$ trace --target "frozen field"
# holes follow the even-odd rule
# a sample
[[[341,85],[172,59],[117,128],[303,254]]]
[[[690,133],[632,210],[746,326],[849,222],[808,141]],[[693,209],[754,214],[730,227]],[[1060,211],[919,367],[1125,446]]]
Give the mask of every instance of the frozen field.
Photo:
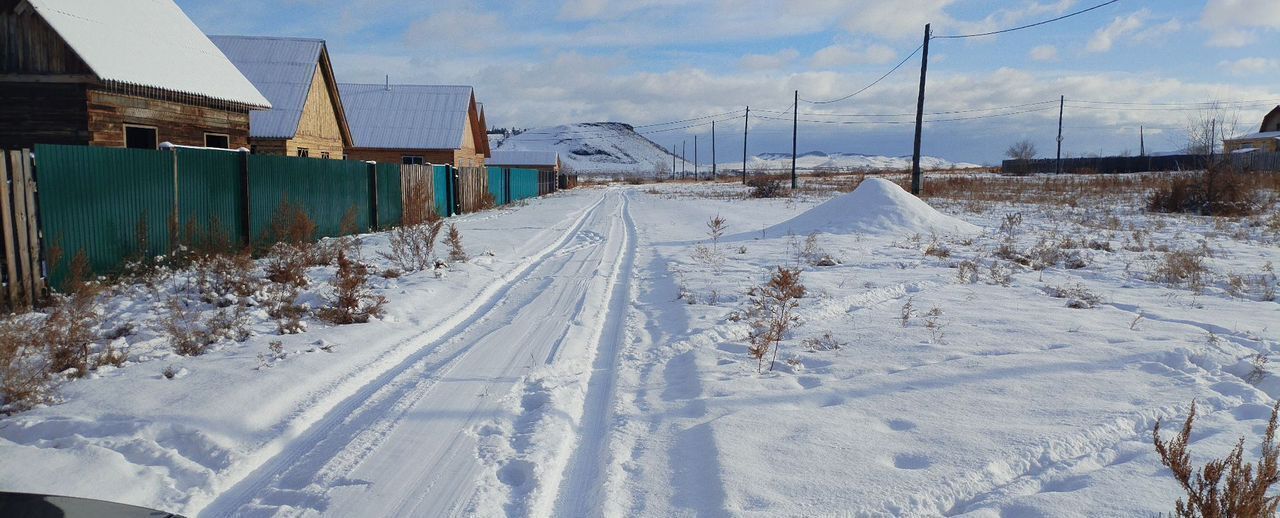
[[[577,189],[511,208],[455,218],[471,258],[439,276],[426,272],[373,280],[373,290],[389,299],[387,317],[370,323],[335,327],[308,318],[306,333],[281,336],[263,309],[250,310],[248,340],[223,342],[201,357],[173,355],[162,331],[167,299],[182,289],[185,274],[113,293],[102,300],[103,332],[132,322],[136,330],[109,343],[129,353],[128,362],[61,385],[58,403],[0,418],[0,489],[109,499],[199,516],[1087,516],[1142,516],[1171,511],[1180,490],[1151,447],[1151,428],[1158,419],[1182,421],[1193,398],[1201,406],[1191,450],[1196,461],[1225,454],[1243,434],[1252,457],[1280,389],[1280,377],[1265,360],[1280,351],[1280,315],[1273,262],[1280,262],[1280,215],[1228,220],[1145,213],[1138,194],[1050,200],[1054,195],[920,200],[877,178],[838,199],[817,180],[796,199],[747,199],[741,186],[676,184]],[[779,266],[799,268],[806,292],[772,370],[748,356],[750,291]],[[318,267],[300,300],[322,305],[333,267]],[[363,236],[363,260],[385,270],[386,234]],[[728,230],[713,244],[707,222],[719,215]],[[272,340],[282,340],[284,355],[268,350]]]

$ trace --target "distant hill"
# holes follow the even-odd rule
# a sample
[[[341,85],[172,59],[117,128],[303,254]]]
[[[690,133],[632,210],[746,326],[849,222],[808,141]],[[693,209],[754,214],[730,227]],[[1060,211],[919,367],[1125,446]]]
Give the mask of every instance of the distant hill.
[[[501,140],[501,135],[491,135],[491,144],[495,150],[512,151],[557,151],[563,164],[580,174],[618,174],[653,175],[659,166],[669,171],[672,165],[672,156],[660,146],[634,131],[633,127],[627,124],[610,122],[574,124],[528,130]],[[694,169],[690,162],[688,170]],[[681,167],[678,160],[676,166]]]
[[[500,134],[490,135],[491,147],[496,150],[513,151],[558,151],[563,164],[580,174],[621,174],[651,176],[660,168],[665,172],[672,168],[672,156],[668,151],[637,132],[628,124],[609,122],[573,124],[528,130],[522,133],[505,137]],[[825,153],[816,151],[797,156],[797,167],[804,170],[827,169],[866,171],[901,170],[911,168],[911,156],[890,157],[851,153]],[[749,158],[748,169],[790,169],[791,153],[765,153]],[[943,169],[981,167],[975,164],[951,162],[937,157],[922,157],[922,167],[926,169]],[[736,170],[741,168],[741,161],[721,161],[719,167],[724,170]],[[691,172],[694,165],[690,162],[683,165]],[[700,166],[704,170],[711,168],[708,161]],[[680,169],[682,164],[677,159],[675,168]]]

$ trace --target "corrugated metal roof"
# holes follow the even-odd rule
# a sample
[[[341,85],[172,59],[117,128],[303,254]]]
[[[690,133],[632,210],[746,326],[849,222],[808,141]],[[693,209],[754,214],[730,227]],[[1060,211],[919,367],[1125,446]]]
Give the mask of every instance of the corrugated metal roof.
[[[211,39],[240,71],[271,102],[272,110],[251,112],[250,135],[257,138],[291,138],[295,136],[319,61],[324,44],[323,40],[313,39],[232,36],[210,36]]]
[[[473,90],[471,86],[400,85],[340,84],[339,88],[355,147],[390,149],[457,149],[461,147]]]
[[[270,103],[236,68],[172,0],[28,0],[36,11],[69,45],[101,80],[161,89],[269,109]]]
[[[1261,132],[1248,134],[1230,139],[1226,139],[1231,141],[1242,140],[1246,140],[1267,139],[1271,138],[1280,139],[1280,131],[1273,131],[1269,132]]]
[[[554,151],[511,151],[497,150],[493,152],[492,156],[485,161],[486,165],[503,166],[518,166],[522,165],[535,166],[555,166],[557,163],[558,153]]]

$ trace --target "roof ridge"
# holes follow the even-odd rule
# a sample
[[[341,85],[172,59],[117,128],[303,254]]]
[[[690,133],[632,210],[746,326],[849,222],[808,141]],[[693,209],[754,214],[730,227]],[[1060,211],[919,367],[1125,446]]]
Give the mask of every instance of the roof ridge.
[[[327,43],[325,39],[321,38],[303,37],[271,36],[237,35],[223,34],[209,34],[208,38],[230,38],[249,39],[270,40],[293,41],[315,42],[323,44]]]

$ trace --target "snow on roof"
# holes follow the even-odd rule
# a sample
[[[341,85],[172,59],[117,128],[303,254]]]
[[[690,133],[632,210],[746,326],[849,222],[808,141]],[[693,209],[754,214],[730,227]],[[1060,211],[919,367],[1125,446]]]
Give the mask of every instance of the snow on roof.
[[[516,166],[520,165],[535,166],[553,166],[557,165],[558,154],[554,151],[521,151],[517,150],[507,151],[498,150],[493,152],[492,156],[486,160],[486,165],[493,165]]]
[[[101,80],[161,89],[256,107],[269,108],[271,104],[235,67],[172,0],[28,0],[32,7],[66,42]]]
[[[211,40],[255,87],[271,102],[272,110],[257,111],[250,113],[250,135],[256,138],[293,138],[296,134],[319,62],[321,52],[325,45],[323,40],[313,39],[232,36],[209,36]]]
[[[1261,132],[1248,134],[1230,139],[1226,140],[1233,141],[1249,140],[1272,139],[1280,139],[1280,131],[1273,131],[1269,132]]]
[[[473,89],[469,86],[359,84],[340,84],[339,89],[355,147],[386,149],[460,149],[471,103]]]

